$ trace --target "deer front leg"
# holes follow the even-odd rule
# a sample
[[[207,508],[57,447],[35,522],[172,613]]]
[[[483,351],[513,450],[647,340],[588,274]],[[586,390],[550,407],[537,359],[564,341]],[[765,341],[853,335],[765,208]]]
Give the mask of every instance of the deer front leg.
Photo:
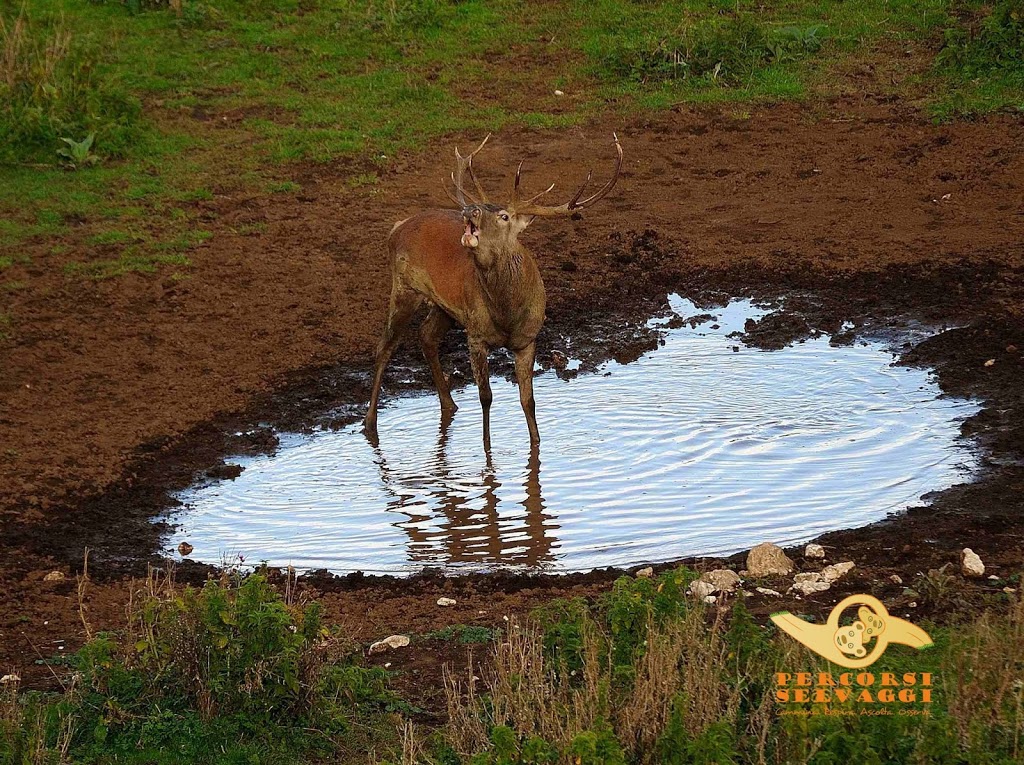
[[[471,363],[474,376],[478,388],[483,418],[483,439],[485,452],[489,453],[491,448],[490,439],[489,411],[493,399],[489,380],[488,347],[484,342],[471,338],[469,342]]]
[[[530,435],[531,446],[539,444],[540,440],[535,411],[535,403],[533,391],[533,372],[536,352],[535,343],[531,343],[524,348],[515,352],[515,368],[521,403],[526,419]]]
[[[369,407],[364,420],[364,432],[372,440],[377,438],[377,412],[384,371],[399,342],[404,331],[422,302],[422,297],[410,290],[393,289],[389,306],[389,313],[385,329],[377,349],[374,376]]]
[[[449,417],[458,409],[451,395],[448,383],[441,366],[439,355],[439,346],[445,335],[454,322],[443,310],[435,306],[430,310],[421,327],[420,333],[423,353],[431,372],[435,387],[439,396],[442,415]]]

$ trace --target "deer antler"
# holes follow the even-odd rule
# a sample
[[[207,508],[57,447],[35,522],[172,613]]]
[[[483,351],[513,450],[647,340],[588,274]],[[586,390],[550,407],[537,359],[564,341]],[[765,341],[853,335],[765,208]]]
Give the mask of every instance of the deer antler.
[[[454,195],[444,186],[446,192],[453,202],[462,207],[466,207],[469,203],[480,204],[485,204],[487,200],[484,190],[473,172],[472,163],[474,157],[484,146],[490,138],[489,133],[477,148],[464,158],[456,147],[455,151],[457,166],[451,177],[455,187]],[[463,189],[463,178],[467,170],[472,181],[479,199],[475,198]]]
[[[545,206],[533,204],[535,200],[554,189],[554,184],[538,194],[526,200],[520,200],[519,195],[519,185],[522,166],[522,161],[516,173],[512,200],[509,205],[510,212],[520,215],[549,216],[567,215],[584,208],[596,202],[605,196],[614,186],[619,176],[622,162],[623,154],[617,135],[613,133],[614,144],[617,152],[617,156],[614,174],[610,180],[593,194],[585,199],[579,200],[591,179],[593,174],[592,169],[588,174],[587,178],[575,194],[567,203],[557,206]]]

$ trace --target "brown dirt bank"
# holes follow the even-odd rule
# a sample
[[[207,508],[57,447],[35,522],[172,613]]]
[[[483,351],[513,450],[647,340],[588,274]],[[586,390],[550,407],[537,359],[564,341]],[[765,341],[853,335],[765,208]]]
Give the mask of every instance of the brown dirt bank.
[[[785,106],[743,117],[687,111],[570,131],[511,132],[497,136],[481,170],[493,189],[515,157],[527,156],[527,183],[578,179],[591,158],[601,174],[616,128],[627,156],[617,192],[581,219],[536,224],[524,238],[538,256],[549,293],[549,321],[541,341],[544,360],[570,335],[589,360],[634,357],[656,340],[635,328],[675,290],[699,299],[721,294],[792,295],[785,313],[752,330],[748,341],[771,347],[851,319],[862,330],[918,318],[968,325],[914,347],[905,360],[935,366],[945,391],[983,397],[989,405],[968,426],[987,448],[990,465],[982,481],[945,492],[932,508],[866,529],[827,535],[826,541],[861,566],[847,587],[898,599],[901,587],[877,584],[893,572],[907,578],[949,559],[956,546],[973,545],[1001,577],[1018,571],[1022,562],[1022,384],[1024,332],[1024,145],[1019,118],[936,126],[899,110],[811,113]],[[172,489],[202,470],[216,470],[225,455],[273,446],[272,426],[303,427],[331,408],[362,405],[369,359],[384,313],[388,284],[382,242],[392,222],[423,206],[444,204],[439,180],[448,169],[448,150],[396,160],[377,188],[349,190],[345,166],[297,170],[303,189],[294,196],[243,197],[226,187],[203,209],[216,236],[195,254],[189,280],[133,275],[102,283],[64,277],[59,255],[48,255],[46,270],[20,266],[28,288],[6,296],[16,331],[0,352],[0,663],[24,664],[55,651],[52,640],[80,640],[73,584],[43,584],[48,569],[74,570],[85,546],[93,547],[93,571],[106,580],[88,591],[88,617],[95,628],[119,624],[129,584],[117,576],[134,571],[157,548],[148,517]],[[360,640],[380,637],[381,631],[424,631],[460,621],[487,623],[558,594],[597,592],[613,573],[564,578],[470,577],[457,581],[313,580],[308,583]],[[456,612],[432,607],[442,590],[461,600]],[[847,590],[816,597],[824,608]],[[411,347],[405,363],[419,363]]]

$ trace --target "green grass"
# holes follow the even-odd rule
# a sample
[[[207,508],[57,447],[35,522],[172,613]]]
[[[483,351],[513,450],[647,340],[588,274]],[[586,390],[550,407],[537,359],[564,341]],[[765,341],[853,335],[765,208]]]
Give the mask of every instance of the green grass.
[[[474,625],[453,625],[422,635],[426,639],[438,640],[448,642],[454,642],[464,645],[488,644],[494,641],[497,633],[492,629],[484,626]]]
[[[385,165],[401,151],[415,150],[453,131],[480,133],[515,123],[536,128],[572,126],[610,109],[633,112],[686,103],[765,103],[827,95],[842,85],[844,65],[914,49],[935,60],[907,84],[938,118],[947,119],[1024,106],[1024,67],[1020,53],[1020,0],[1000,0],[991,8],[973,0],[795,0],[767,5],[743,0],[675,0],[648,2],[562,0],[540,4],[511,0],[397,0],[386,2],[347,0],[182,0],[180,16],[166,2],[154,0],[39,0],[27,5],[15,79],[0,81],[0,221],[0,249],[71,236],[81,245],[144,221],[150,235],[139,246],[142,254],[190,229],[189,209],[235,191],[294,192],[293,165],[356,156]],[[57,152],[64,137],[80,140],[93,131],[99,166],[62,170]],[[11,39],[22,4],[0,1],[7,37]],[[363,170],[348,181],[354,192],[378,179]]]
[[[525,624],[513,623],[497,643],[493,668],[467,671],[488,677],[482,684],[464,679],[447,727],[420,742],[427,755],[417,762],[504,765],[573,762],[584,765],[808,763],[820,765],[843,762],[1009,765],[1020,761],[1024,750],[1024,716],[1020,713],[1024,682],[1024,653],[1019,640],[1024,624],[1024,607],[1019,602],[970,622],[951,626],[925,625],[936,644],[925,652],[894,645],[868,670],[877,681],[868,686],[879,692],[883,672],[898,678],[915,672],[916,695],[903,701],[779,702],[777,673],[822,672],[838,677],[844,669],[829,664],[774,628],[754,620],[739,597],[726,619],[684,593],[696,574],[684,568],[647,580],[621,578],[607,595],[592,604],[582,600],[551,602]],[[925,701],[920,690],[923,673],[931,673],[932,700]]]
[[[62,693],[18,692],[17,683],[0,685],[0,762],[11,765],[50,763],[277,763],[415,763],[419,765],[594,765],[806,763],[824,765],[841,762],[1005,765],[1020,762],[1024,744],[1024,605],[1004,597],[981,617],[941,626],[920,622],[936,642],[927,652],[895,644],[868,670],[875,676],[931,673],[932,700],[779,702],[777,672],[842,673],[769,624],[753,617],[738,596],[728,613],[710,609],[686,592],[696,573],[684,567],[651,579],[621,578],[599,599],[552,600],[524,622],[512,619],[499,631],[458,624],[423,637],[477,645],[474,665],[450,667],[446,682],[448,722],[420,714],[393,692],[388,671],[363,665],[361,649],[323,622],[319,603],[294,603],[292,588],[276,589],[260,574],[181,589],[154,575],[133,594],[126,626],[118,632],[93,636],[79,652],[50,660],[66,687]],[[427,650],[417,642],[405,651]]]
[[[98,634],[73,656],[58,658],[77,673],[62,695],[16,694],[16,688],[0,687],[0,763],[18,765],[51,762],[102,763],[291,763],[342,759],[350,749],[385,752],[392,746],[393,730],[387,716],[392,709],[405,709],[387,688],[387,672],[360,666],[358,655],[345,648],[343,638],[321,624],[319,604],[300,606],[289,603],[257,574],[241,582],[209,583],[201,589],[174,590],[153,578],[132,604],[128,628],[117,634]]]

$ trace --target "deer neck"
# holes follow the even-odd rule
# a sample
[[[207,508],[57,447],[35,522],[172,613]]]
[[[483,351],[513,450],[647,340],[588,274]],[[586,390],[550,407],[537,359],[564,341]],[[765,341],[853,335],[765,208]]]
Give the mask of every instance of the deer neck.
[[[528,298],[530,284],[526,262],[530,255],[517,242],[514,246],[492,249],[480,254],[477,270],[481,286],[486,297],[492,317],[496,322],[507,328],[511,318],[517,314]]]

